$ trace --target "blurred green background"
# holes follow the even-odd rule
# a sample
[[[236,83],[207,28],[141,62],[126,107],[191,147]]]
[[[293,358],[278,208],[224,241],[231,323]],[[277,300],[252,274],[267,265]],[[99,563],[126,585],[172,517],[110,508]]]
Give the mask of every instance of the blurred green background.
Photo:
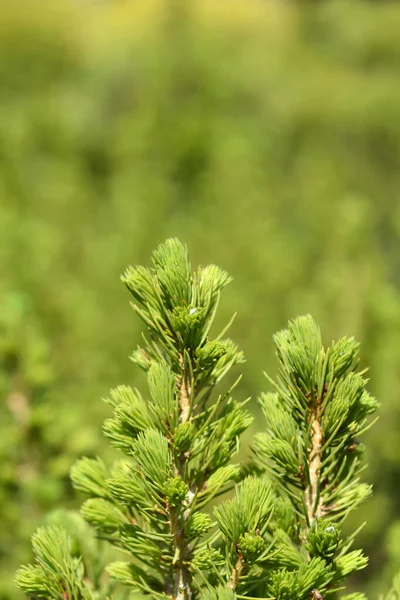
[[[178,236],[188,244],[194,264],[215,262],[235,276],[221,303],[219,326],[238,312],[231,334],[247,355],[240,395],[254,397],[268,386],[261,372],[276,373],[271,335],[298,314],[310,312],[321,325],[326,343],[343,334],[354,335],[362,342],[362,365],[370,367],[370,389],[382,403],[379,421],[366,438],[369,468],[364,477],[374,483],[374,497],[357,514],[357,523],[368,521],[358,541],[371,557],[369,570],[354,584],[374,598],[387,587],[400,565],[400,2],[331,2],[146,0],[118,2],[2,0],[0,11],[0,567],[0,600],[21,598],[11,583],[16,566],[30,559],[30,535],[51,508],[79,506],[68,480],[69,467],[81,454],[111,454],[101,435],[101,423],[108,410],[101,400],[116,383],[141,384],[142,378],[127,358],[139,341],[140,325],[131,311],[119,275],[129,263],[148,263],[150,251],[167,237]]]

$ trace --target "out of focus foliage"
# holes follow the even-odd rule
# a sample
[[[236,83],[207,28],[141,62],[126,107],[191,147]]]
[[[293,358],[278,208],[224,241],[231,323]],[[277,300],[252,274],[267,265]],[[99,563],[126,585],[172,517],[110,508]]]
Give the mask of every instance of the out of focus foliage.
[[[272,369],[271,335],[296,314],[311,313],[330,339],[353,333],[363,344],[365,363],[373,366],[371,391],[382,403],[380,420],[367,439],[370,464],[369,480],[375,481],[375,496],[362,508],[368,523],[359,542],[371,557],[368,581],[371,594],[388,586],[391,574],[400,566],[400,543],[391,523],[399,520],[400,340],[400,167],[400,4],[393,2],[324,2],[320,3],[179,1],[111,2],[4,0],[0,9],[0,291],[3,316],[12,327],[22,296],[30,307],[16,348],[19,357],[27,356],[28,339],[46,339],[49,363],[21,362],[26,370],[16,379],[28,382],[29,403],[38,407],[38,416],[24,424],[10,399],[22,393],[2,354],[1,441],[1,526],[2,598],[18,597],[11,584],[13,568],[27,560],[29,536],[49,505],[69,503],[68,469],[77,455],[95,453],[101,443],[100,424],[107,411],[99,400],[112,385],[131,381],[135,374],[126,358],[139,332],[128,307],[121,311],[121,291],[117,275],[131,262],[140,263],[160,240],[175,234],[191,244],[193,262],[213,260],[234,275],[229,304],[222,303],[219,326],[229,319],[233,306],[240,314],[231,331],[248,358],[242,392],[255,396],[263,388],[262,371]],[[50,377],[42,378],[42,364],[52,365]]]
[[[68,506],[72,494],[69,479],[69,473],[71,457],[80,455],[83,449],[93,450],[97,442],[94,431],[80,429],[80,415],[66,402],[61,402],[54,379],[51,353],[39,328],[27,297],[17,293],[6,293],[0,300],[0,391],[1,397],[0,414],[1,424],[0,447],[0,504],[2,513],[0,523],[0,573],[2,581],[0,599],[15,596],[11,573],[18,555],[29,557],[29,533],[43,515],[60,504]]]

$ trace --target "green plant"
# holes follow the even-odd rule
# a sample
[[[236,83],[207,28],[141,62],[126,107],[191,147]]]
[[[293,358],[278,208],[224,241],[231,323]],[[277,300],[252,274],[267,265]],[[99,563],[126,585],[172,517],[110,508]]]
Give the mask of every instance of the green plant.
[[[142,262],[158,240],[172,234],[187,238],[195,260],[216,261],[236,276],[215,323],[220,327],[234,309],[240,314],[231,334],[250,359],[237,395],[256,397],[263,385],[262,368],[273,372],[272,334],[293,316],[311,311],[328,341],[351,331],[362,343],[364,362],[372,367],[371,392],[384,399],[378,424],[367,435],[371,479],[376,483],[376,494],[357,511],[368,524],[358,538],[370,557],[369,577],[359,576],[358,585],[374,597],[399,566],[399,551],[394,548],[398,525],[387,535],[399,512],[400,457],[392,450],[399,445],[398,376],[400,369],[399,217],[400,155],[399,2],[317,2],[299,7],[287,2],[183,2],[188,10],[173,21],[165,12],[166,2],[74,2],[58,0],[51,11],[47,0],[30,2],[0,2],[1,140],[0,260],[2,286],[29,294],[50,346],[55,382],[47,399],[56,407],[57,420],[47,431],[58,446],[57,474],[35,513],[39,519],[54,501],[54,491],[64,499],[65,474],[78,455],[105,455],[107,449],[96,436],[108,407],[96,400],[118,382],[131,381],[128,348],[138,329],[115,289],[116,274],[132,255]],[[19,548],[4,542],[14,564],[2,555],[1,599],[22,598],[11,583],[15,566],[30,559],[31,510],[16,511],[13,489],[6,486],[1,540],[16,541],[14,522],[25,533]]]
[[[360,550],[350,550],[356,533],[343,537],[339,529],[343,519],[370,493],[370,487],[360,482],[362,447],[358,439],[367,426],[367,418],[378,405],[365,389],[366,379],[355,370],[358,346],[353,338],[344,338],[324,350],[319,329],[310,317],[299,317],[275,337],[280,369],[274,393],[263,395],[260,402],[267,420],[267,432],[258,435],[253,448],[258,466],[253,466],[253,475],[244,476],[250,471],[230,462],[238,448],[240,434],[250,425],[252,419],[243,402],[234,401],[231,395],[238,381],[214,397],[215,388],[236,364],[243,362],[243,355],[232,341],[224,337],[227,327],[216,337],[210,336],[220,294],[231,278],[214,264],[192,272],[186,249],[177,239],[169,239],[153,253],[153,268],[130,267],[121,278],[134,298],[133,308],[148,328],[143,344],[132,354],[132,361],[146,371],[150,398],[146,401],[138,390],[123,385],[112,391],[108,400],[114,414],[104,422],[104,435],[126,456],[110,469],[99,459],[82,458],[72,469],[73,485],[88,497],[80,511],[87,522],[129,560],[117,560],[106,566],[110,579],[152,597],[178,600],[230,598],[274,598],[281,600],[336,598],[347,576],[367,565]],[[22,567],[17,574],[17,585],[30,596],[52,599],[83,600],[107,594],[85,572],[84,562],[71,554],[70,539],[63,529],[55,526],[39,530],[33,540],[37,565]],[[236,482],[234,497],[215,506],[211,515],[207,507],[219,496],[232,488]],[[346,598],[361,599],[362,595],[353,594]]]
[[[296,319],[274,337],[279,365],[277,382],[271,381],[275,391],[261,396],[260,404],[267,423],[267,432],[257,434],[254,447],[257,460],[266,470],[278,491],[278,502],[275,513],[280,534],[291,549],[293,558],[289,558],[286,566],[280,557],[282,566],[270,591],[275,598],[306,598],[303,588],[296,589],[294,581],[301,582],[301,574],[315,561],[321,571],[308,590],[316,598],[322,596],[335,597],[337,591],[344,589],[343,583],[348,576],[367,565],[367,559],[360,550],[351,550],[358,530],[347,536],[341,536],[340,526],[349,514],[371,494],[371,486],[361,481],[360,476],[365,467],[362,461],[364,449],[359,437],[371,426],[367,419],[377,409],[377,402],[366,390],[365,372],[357,372],[359,344],[352,338],[342,338],[325,349],[322,344],[321,331],[309,315]]]

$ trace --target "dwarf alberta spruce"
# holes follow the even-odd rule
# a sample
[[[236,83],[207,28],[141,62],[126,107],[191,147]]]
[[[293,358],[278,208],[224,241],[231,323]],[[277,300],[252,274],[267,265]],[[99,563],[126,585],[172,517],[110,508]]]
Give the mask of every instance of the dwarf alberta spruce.
[[[121,559],[106,566],[109,579],[117,583],[113,597],[119,599],[123,588],[156,598],[179,600],[261,598],[292,600],[338,598],[347,576],[367,565],[361,550],[351,550],[356,533],[343,538],[340,527],[347,514],[370,494],[370,486],[360,482],[363,448],[358,438],[368,426],[367,419],[377,408],[376,401],[366,392],[364,374],[354,371],[359,347],[353,338],[344,338],[324,349],[318,327],[309,316],[298,318],[275,337],[280,372],[271,392],[261,396],[260,404],[266,419],[265,431],[255,436],[253,461],[245,467],[231,462],[238,449],[240,435],[253,421],[244,403],[231,397],[238,380],[224,393],[213,395],[216,386],[244,357],[235,344],[225,337],[227,327],[213,339],[210,333],[218,305],[220,292],[231,280],[224,271],[213,265],[192,272],[186,249],[177,239],[169,239],[153,253],[153,268],[130,267],[121,278],[134,298],[133,308],[147,327],[142,346],[133,353],[132,360],[147,372],[148,398],[144,399],[138,390],[123,385],[112,391],[108,400],[114,414],[104,423],[104,435],[124,453],[124,459],[110,469],[98,458],[82,458],[72,469],[73,486],[87,496],[80,512],[86,521],[119,552]],[[60,526],[39,529],[33,538],[36,565],[23,567],[17,572],[16,583],[31,598],[70,600],[91,600],[109,597],[110,587],[91,581],[84,562],[71,551],[72,540]],[[216,504],[217,497],[235,487],[233,498]],[[346,600],[361,600],[362,594],[350,594]]]

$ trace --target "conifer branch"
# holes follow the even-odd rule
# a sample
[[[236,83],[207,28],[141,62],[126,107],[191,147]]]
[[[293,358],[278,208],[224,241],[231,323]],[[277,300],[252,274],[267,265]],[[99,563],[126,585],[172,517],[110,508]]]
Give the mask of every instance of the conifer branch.
[[[266,431],[257,435],[254,446],[257,466],[243,468],[230,462],[238,447],[239,436],[253,421],[243,402],[236,402],[231,395],[236,383],[212,403],[211,392],[230,369],[244,359],[231,340],[209,337],[221,289],[230,281],[228,275],[213,265],[192,273],[186,249],[178,240],[167,240],[153,255],[154,268],[130,267],[122,278],[136,300],[135,310],[148,328],[143,348],[138,348],[132,358],[147,374],[149,396],[146,400],[139,391],[123,385],[112,391],[108,400],[114,414],[104,422],[104,432],[114,446],[123,451],[126,457],[110,470],[100,459],[82,459],[72,468],[73,485],[88,497],[82,507],[82,515],[107,541],[130,557],[128,562],[116,561],[106,567],[112,581],[160,600],[234,600],[238,598],[267,598],[271,600],[335,600],[347,576],[365,567],[367,561],[360,550],[350,550],[357,532],[343,538],[339,527],[346,515],[368,496],[371,488],[360,481],[363,448],[357,440],[367,427],[368,416],[376,410],[377,402],[366,392],[364,374],[356,372],[357,343],[351,338],[341,340],[324,349],[319,329],[310,316],[298,318],[274,337],[280,369],[273,393],[264,394],[259,400],[267,421]],[[95,586],[87,586],[84,562],[71,556],[71,545],[60,530],[50,530],[34,538],[39,565],[25,567],[18,573],[18,585],[32,597],[39,596],[49,600],[106,600]],[[215,507],[211,516],[202,511],[213,499],[235,487],[235,496]],[[268,477],[258,477],[264,470]]]
[[[356,440],[365,430],[367,417],[377,409],[377,403],[365,389],[366,381],[361,373],[356,373],[358,345],[353,338],[343,338],[326,349],[322,345],[320,330],[309,315],[290,322],[287,329],[276,334],[275,341],[280,368],[277,381],[273,383],[276,392],[263,395],[259,401],[267,421],[267,432],[256,435],[255,452],[260,466],[266,470],[273,481],[278,494],[276,519],[284,531],[278,534],[291,548],[293,567],[297,551],[297,580],[304,569],[314,573],[313,586],[308,590],[313,600],[331,597],[349,574],[366,566],[367,561],[360,550],[349,551],[356,534],[342,539],[339,526],[348,513],[356,508],[370,493],[370,487],[360,481],[359,476],[363,469],[361,459],[363,448]],[[281,571],[269,588],[272,595],[279,597],[283,590],[292,586],[289,574]],[[320,568],[325,570],[325,574],[318,573]]]
[[[210,339],[210,328],[214,318],[220,291],[231,280],[225,272],[212,264],[192,274],[186,248],[177,240],[170,239],[153,253],[153,269],[130,267],[122,278],[135,299],[134,308],[147,327],[145,345],[134,353],[133,360],[147,371],[150,399],[147,404],[137,391],[123,386],[112,392],[110,402],[115,414],[105,422],[104,431],[113,444],[134,458],[123,469],[104,476],[94,463],[79,463],[73,470],[73,483],[91,497],[101,494],[105,502],[118,507],[123,521],[113,530],[111,540],[117,546],[129,551],[134,562],[129,566],[111,565],[109,572],[138,590],[154,589],[155,577],[159,579],[158,590],[173,600],[189,600],[201,598],[203,581],[210,587],[208,570],[213,563],[216,550],[202,554],[202,539],[212,525],[211,519],[199,511],[212,498],[226,490],[239,468],[226,465],[237,450],[238,435],[252,422],[250,415],[228,395],[214,405],[210,404],[211,393],[216,383],[236,364],[242,362],[242,355],[230,340]],[[85,514],[95,526],[99,526],[100,519],[86,510]],[[137,571],[138,559],[147,566]],[[201,573],[201,580],[193,578],[196,573]]]

